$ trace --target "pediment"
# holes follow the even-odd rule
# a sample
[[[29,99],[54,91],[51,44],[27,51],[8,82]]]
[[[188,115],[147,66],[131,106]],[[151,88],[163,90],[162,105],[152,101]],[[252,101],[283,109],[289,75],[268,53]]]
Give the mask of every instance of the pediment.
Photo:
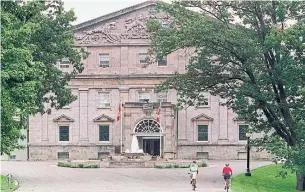
[[[208,116],[208,115],[205,114],[201,114],[197,116],[193,118],[192,117],[192,121],[213,121],[213,118]]]
[[[92,121],[96,122],[113,122],[116,120],[104,114],[103,114],[97,117]]]
[[[74,122],[74,119],[71,118],[63,114],[58,117],[52,120],[55,122]]]
[[[126,44],[149,43],[149,36],[146,29],[146,24],[148,20],[153,18],[162,21],[166,22],[168,16],[163,13],[157,13],[154,8],[156,5],[156,1],[146,1],[146,2],[138,4],[116,12],[85,22],[75,26],[75,44],[79,46],[93,46],[107,44]]]

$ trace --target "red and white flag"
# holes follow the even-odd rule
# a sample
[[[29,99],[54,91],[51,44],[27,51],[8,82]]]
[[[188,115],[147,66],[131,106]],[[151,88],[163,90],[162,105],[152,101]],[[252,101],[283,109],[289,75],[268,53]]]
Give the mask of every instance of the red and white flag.
[[[118,110],[117,121],[121,120],[120,119],[121,111],[121,101],[118,107]]]
[[[160,121],[160,117],[161,105],[161,101],[158,109],[156,121],[159,123]]]

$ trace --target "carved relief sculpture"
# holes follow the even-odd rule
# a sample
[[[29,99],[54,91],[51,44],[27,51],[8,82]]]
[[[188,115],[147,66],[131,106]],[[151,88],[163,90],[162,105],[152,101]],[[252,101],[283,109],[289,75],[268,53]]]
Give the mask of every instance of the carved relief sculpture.
[[[166,18],[157,18],[157,17],[154,12],[150,12],[150,14],[148,15],[139,14],[133,18],[129,18],[125,19],[124,28],[126,28],[122,30],[118,29],[118,23],[117,21],[113,21],[109,23],[106,23],[103,27],[95,29],[88,31],[84,31],[84,35],[79,36],[75,36],[76,43],[81,44],[89,44],[112,43],[120,43],[122,39],[148,39],[149,37],[147,30],[146,24],[148,20],[152,18],[155,19],[159,19],[166,20]]]

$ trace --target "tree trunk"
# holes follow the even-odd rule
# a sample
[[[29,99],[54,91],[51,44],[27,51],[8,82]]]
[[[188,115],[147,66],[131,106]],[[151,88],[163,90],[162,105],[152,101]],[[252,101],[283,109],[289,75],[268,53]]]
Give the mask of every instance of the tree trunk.
[[[296,189],[300,191],[305,191],[305,174],[303,173],[298,172],[296,175],[297,177]]]

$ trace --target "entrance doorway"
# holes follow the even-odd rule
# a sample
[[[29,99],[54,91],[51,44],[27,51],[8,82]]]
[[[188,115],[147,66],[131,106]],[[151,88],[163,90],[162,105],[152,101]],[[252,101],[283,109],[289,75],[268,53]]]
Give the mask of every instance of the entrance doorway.
[[[154,156],[159,156],[160,154],[160,139],[143,139],[143,149],[144,153],[147,153]]]

